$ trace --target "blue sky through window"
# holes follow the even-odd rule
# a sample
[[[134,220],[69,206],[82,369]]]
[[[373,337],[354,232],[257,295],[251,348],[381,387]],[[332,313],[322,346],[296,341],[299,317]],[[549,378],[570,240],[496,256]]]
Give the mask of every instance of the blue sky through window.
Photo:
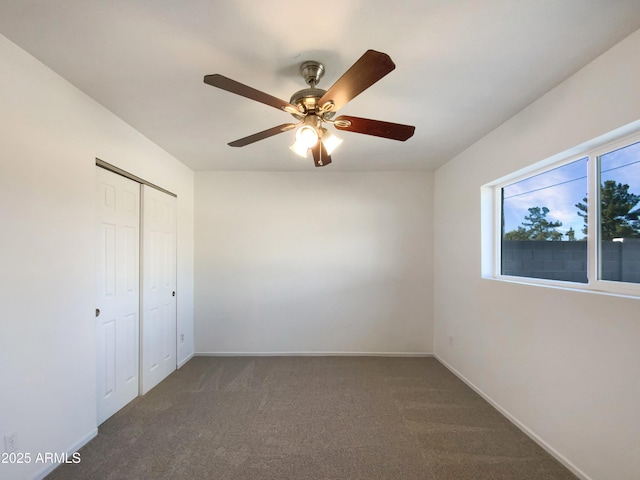
[[[581,202],[587,193],[587,157],[528,178],[503,188],[504,202],[504,231],[507,232],[516,229],[521,226],[525,216],[530,214],[528,209],[534,207],[545,207],[549,209],[547,216],[548,221],[561,221],[563,225],[556,230],[564,234],[571,228],[575,231],[576,239],[583,238],[582,229],[584,224],[582,217],[578,216],[578,210],[574,205]]]
[[[587,157],[578,160],[531,177],[503,188],[504,202],[503,206],[504,228],[505,233],[521,226],[525,216],[529,214],[528,207],[548,207],[547,219],[551,221],[561,221],[563,225],[557,229],[564,234],[572,227],[575,232],[576,238],[581,240],[584,236],[582,230],[584,226],[583,218],[578,215],[575,204],[582,202],[587,193]],[[601,181],[614,180],[618,183],[628,184],[630,193],[640,194],[640,142],[606,153],[600,157],[601,173]]]
[[[603,182],[607,180],[614,180],[618,183],[629,184],[629,191],[636,194],[640,194],[640,142],[611,152],[601,156],[601,179]]]

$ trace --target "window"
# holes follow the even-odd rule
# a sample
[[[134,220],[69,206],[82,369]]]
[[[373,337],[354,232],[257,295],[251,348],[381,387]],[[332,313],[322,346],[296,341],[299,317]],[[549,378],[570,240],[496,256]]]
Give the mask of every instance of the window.
[[[515,277],[526,278],[529,282],[569,286],[573,284],[581,288],[640,295],[640,134],[614,143],[587,150],[582,155],[566,158],[536,171],[512,175],[506,180],[487,186],[493,193],[495,228],[493,237],[497,240],[491,250],[494,260],[492,276],[506,280]]]
[[[526,277],[587,283],[587,245],[582,230],[583,215],[586,214],[586,204],[582,212],[579,207],[587,192],[587,158],[583,158],[567,164],[542,172],[501,188],[502,208],[501,257],[501,274]]]
[[[599,156],[600,196],[598,219],[599,233],[600,279],[621,282],[640,283],[640,143],[634,143]]]

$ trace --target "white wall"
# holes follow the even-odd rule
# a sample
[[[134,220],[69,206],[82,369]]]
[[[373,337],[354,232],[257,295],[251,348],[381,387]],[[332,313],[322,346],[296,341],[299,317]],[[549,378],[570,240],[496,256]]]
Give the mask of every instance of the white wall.
[[[197,172],[195,182],[196,265],[195,272],[195,350],[201,353],[386,353],[432,353],[432,173],[366,172],[346,173],[314,170],[306,173],[216,172]]]
[[[182,361],[192,354],[193,284],[193,172],[57,75],[0,35],[0,219],[2,231],[0,238],[0,445],[5,434],[17,432],[19,451],[32,453],[68,452],[96,434],[96,398],[94,320],[95,294],[94,225],[95,157],[100,158],[178,194],[178,307],[179,329],[187,337],[179,356]],[[0,478],[31,478],[52,466],[32,463],[28,465],[0,465]]]
[[[635,299],[502,282],[481,278],[481,222],[479,201],[482,185],[637,120],[640,115],[640,30],[629,37],[438,170],[435,176],[435,353],[566,461],[584,478],[596,480],[637,480],[640,470],[640,301]]]

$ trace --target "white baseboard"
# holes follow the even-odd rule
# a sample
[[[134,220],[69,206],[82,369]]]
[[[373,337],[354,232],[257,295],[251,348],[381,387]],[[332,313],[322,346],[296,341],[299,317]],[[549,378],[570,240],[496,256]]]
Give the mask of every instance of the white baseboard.
[[[368,356],[391,357],[433,357],[434,353],[410,352],[196,352],[193,356],[211,356],[215,357],[236,356]]]
[[[90,441],[97,436],[98,432],[98,428],[94,428],[84,437],[67,450],[67,454],[69,458],[76,452]],[[34,477],[35,480],[42,480],[48,475],[56,468],[61,464],[59,463],[53,463],[49,464]]]
[[[177,365],[177,369],[179,369],[183,366],[196,355],[192,352],[191,354],[184,359],[179,363]]]
[[[550,445],[527,426],[520,421],[467,378],[457,370],[436,354],[433,356],[444,366],[465,383],[495,408],[510,421],[541,447],[582,480],[591,480],[593,479],[580,469],[563,455]]]

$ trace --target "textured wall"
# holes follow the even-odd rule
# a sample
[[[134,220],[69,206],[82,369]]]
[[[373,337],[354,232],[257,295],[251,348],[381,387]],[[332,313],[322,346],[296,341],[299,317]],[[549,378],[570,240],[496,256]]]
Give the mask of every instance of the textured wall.
[[[432,353],[432,174],[425,172],[332,172],[313,170],[307,173],[197,172],[196,177],[196,233],[195,310],[196,352],[290,353],[359,352]]]
[[[498,281],[481,276],[489,263],[482,256],[483,245],[491,252],[491,243],[482,230],[491,231],[491,213],[478,206],[484,185],[563,152],[567,155],[578,153],[576,148],[608,133],[638,121],[640,114],[640,63],[631,60],[640,57],[640,30],[607,52],[439,169],[435,178],[435,349],[437,354],[586,479],[601,480],[637,480],[640,469],[640,382],[640,322],[638,318],[639,299]]]
[[[100,158],[178,194],[178,328],[186,337],[179,354],[182,361],[192,353],[193,298],[193,172],[42,64],[0,36],[0,152],[0,217],[2,228],[0,239],[0,369],[2,373],[0,403],[0,436],[16,431],[20,451],[30,453],[35,460],[37,453],[51,452],[64,453],[76,448],[96,433],[96,361],[94,320],[96,273],[94,248],[96,225],[95,208],[96,174],[95,157]],[[31,479],[54,464],[33,463],[18,465],[0,464],[0,479]]]

